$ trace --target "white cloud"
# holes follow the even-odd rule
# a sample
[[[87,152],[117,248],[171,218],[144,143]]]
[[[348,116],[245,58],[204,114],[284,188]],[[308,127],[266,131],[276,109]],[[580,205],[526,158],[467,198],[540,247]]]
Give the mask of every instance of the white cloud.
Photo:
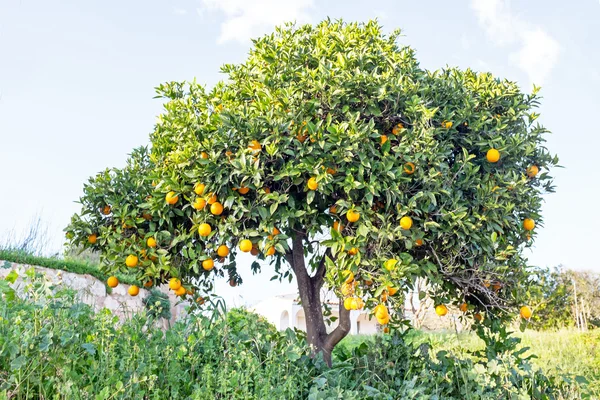
[[[532,83],[541,84],[547,79],[559,58],[560,46],[558,42],[540,27],[533,26],[511,10],[509,0],[471,0],[471,5],[478,17],[479,23],[493,43],[500,47],[507,46],[518,46],[517,50],[511,53],[509,57],[510,62],[525,72]]]
[[[300,23],[310,21],[308,10],[313,6],[315,0],[202,0],[202,8],[198,10],[199,15],[204,15],[204,11],[217,12],[224,14],[225,20],[221,25],[221,31],[217,42],[222,43],[231,40],[241,42],[246,42],[251,38],[273,29],[274,26],[290,21],[295,21]]]

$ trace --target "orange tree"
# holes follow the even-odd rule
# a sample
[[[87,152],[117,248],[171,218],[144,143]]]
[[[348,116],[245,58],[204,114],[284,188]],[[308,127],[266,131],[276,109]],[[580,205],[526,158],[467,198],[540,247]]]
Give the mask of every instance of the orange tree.
[[[546,130],[536,122],[537,89],[530,95],[522,93],[516,84],[487,74],[452,68],[431,72],[420,67],[411,48],[397,45],[398,31],[385,36],[377,23],[355,24],[325,21],[315,26],[286,26],[255,41],[248,58],[243,64],[222,66],[227,78],[209,90],[196,83],[165,83],[156,89],[167,102],[151,136],[151,151],[137,149],[126,168],[108,170],[91,179],[81,200],[83,209],[66,230],[72,244],[88,246],[100,252],[107,273],[131,271],[148,286],[166,281],[181,296],[192,296],[192,287],[210,293],[217,277],[226,277],[232,285],[240,284],[244,275],[272,267],[281,280],[295,276],[306,317],[308,342],[330,362],[331,350],[350,330],[350,309],[368,308],[382,326],[403,324],[404,298],[416,278],[425,278],[440,315],[452,304],[489,327],[516,311],[527,285],[527,267],[521,251],[530,244],[540,217],[541,194],[554,190],[547,170],[558,162],[543,146]],[[338,327],[327,333],[320,289],[332,288],[340,298]],[[238,252],[251,252],[257,259],[249,268],[235,264]]]

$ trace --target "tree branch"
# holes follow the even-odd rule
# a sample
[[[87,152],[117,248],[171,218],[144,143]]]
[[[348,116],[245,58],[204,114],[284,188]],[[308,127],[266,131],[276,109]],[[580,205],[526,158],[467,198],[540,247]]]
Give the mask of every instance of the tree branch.
[[[304,254],[303,238],[305,234],[303,231],[295,230],[292,240],[292,260],[291,265],[296,277],[300,283],[305,283],[309,281],[310,277],[307,270],[305,265]]]
[[[324,341],[323,347],[325,351],[331,353],[333,349],[350,331],[351,327],[350,314],[350,310],[346,310],[341,301],[340,300],[339,309],[339,322],[337,327],[330,333],[326,337]]]
[[[326,258],[328,257],[333,260],[331,249],[327,248],[320,261],[317,269],[315,275],[311,279],[314,285],[319,288],[322,286],[326,272]]]

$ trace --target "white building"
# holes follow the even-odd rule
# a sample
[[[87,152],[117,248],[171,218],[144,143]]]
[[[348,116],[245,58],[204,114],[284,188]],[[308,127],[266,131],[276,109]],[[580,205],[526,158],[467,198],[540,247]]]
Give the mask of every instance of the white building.
[[[255,305],[251,310],[263,316],[270,322],[275,325],[278,330],[284,330],[288,328],[295,328],[306,331],[306,322],[304,312],[302,307],[299,303],[299,298],[298,294],[294,293],[293,294],[279,295],[264,300]],[[376,334],[381,328],[374,317],[369,318],[368,311],[364,310],[351,310],[350,315],[351,327],[350,334]],[[322,301],[331,308],[331,316],[338,318],[338,320],[328,325],[326,322],[328,332],[332,331],[337,325],[339,319],[339,299],[331,292],[322,291],[321,296]]]

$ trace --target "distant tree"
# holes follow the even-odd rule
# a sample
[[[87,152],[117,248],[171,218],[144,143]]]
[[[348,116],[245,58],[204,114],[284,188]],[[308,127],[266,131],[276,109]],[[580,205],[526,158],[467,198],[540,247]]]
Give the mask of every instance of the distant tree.
[[[495,78],[490,74],[452,68],[431,72],[420,67],[411,48],[398,46],[399,30],[386,36],[376,22],[346,24],[327,20],[317,25],[288,25],[254,41],[247,62],[221,68],[227,78],[209,91],[197,83],[169,82],[158,87],[159,96],[168,100],[151,136],[151,152],[137,148],[125,169],[105,170],[85,185],[81,213],[74,216],[67,232],[73,245],[84,245],[100,252],[107,272],[135,270],[141,281],[154,284],[176,279],[171,286],[183,297],[192,286],[211,293],[215,277],[226,277],[232,286],[242,283],[242,276],[266,269],[259,261],[270,264],[279,280],[296,278],[307,325],[307,341],[331,363],[331,350],[350,330],[350,309],[369,308],[381,325],[401,326],[404,294],[418,278],[427,278],[435,305],[469,303],[468,315],[486,312],[484,323],[493,326],[514,312],[526,293],[527,272],[521,250],[531,243],[535,225],[540,223],[541,193],[554,191],[548,171],[558,161],[543,146],[546,129],[536,123],[537,88],[528,96],[515,83]],[[330,334],[326,330],[320,293],[323,286],[333,287],[340,298],[339,324]],[[249,269],[236,263],[239,251],[257,256]]]

